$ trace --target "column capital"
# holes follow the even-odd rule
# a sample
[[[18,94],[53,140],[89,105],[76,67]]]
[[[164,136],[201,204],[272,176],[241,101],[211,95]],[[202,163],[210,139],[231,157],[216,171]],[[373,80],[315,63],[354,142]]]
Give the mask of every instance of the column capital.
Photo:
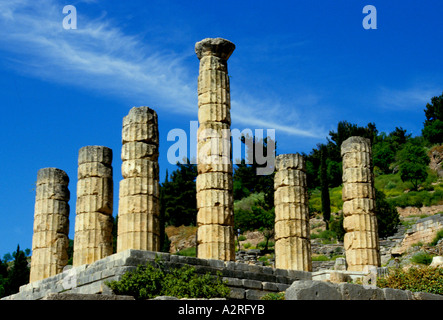
[[[218,57],[224,60],[228,60],[230,56],[233,52],[235,48],[234,44],[228,40],[221,38],[207,38],[200,41],[195,44],[195,51],[199,60],[203,57],[211,55]]]

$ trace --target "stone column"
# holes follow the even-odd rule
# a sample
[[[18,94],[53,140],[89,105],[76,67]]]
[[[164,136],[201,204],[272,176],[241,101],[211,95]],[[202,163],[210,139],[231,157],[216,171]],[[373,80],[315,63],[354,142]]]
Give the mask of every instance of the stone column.
[[[68,188],[69,178],[67,174],[62,170],[55,168],[43,168],[38,171],[36,187],[36,196],[34,216],[34,220],[30,277],[30,282],[41,280],[45,278],[50,277],[62,272],[68,261],[68,256],[67,251],[69,243],[68,235],[69,231],[69,216],[70,208],[68,202],[70,198],[70,193]]]
[[[77,199],[74,243],[73,266],[88,264],[112,254],[113,200],[113,180],[112,157],[112,149],[102,146],[87,146],[79,149],[78,166]]]
[[[343,160],[343,188],[342,192],[344,220],[343,225],[346,232],[344,239],[344,245],[348,267],[349,271],[366,271],[365,268],[372,266],[380,266],[379,243],[377,221],[375,213],[375,196],[374,181],[372,163],[372,153],[370,140],[362,137],[350,137],[341,144],[341,153]]]
[[[122,141],[123,145],[121,153],[122,161],[122,175],[124,179],[120,181],[119,192],[118,231],[117,244],[117,252],[132,249],[156,251],[160,251],[159,199],[159,174],[158,155],[159,137],[157,113],[148,107],[133,107],[123,120]]]
[[[197,135],[198,165],[198,176],[196,182],[198,212],[197,217],[198,230],[197,234],[198,258],[223,260],[228,261],[235,260],[233,208],[231,151],[230,142],[230,92],[227,61],[236,47],[232,42],[219,38],[207,38],[195,44],[195,51],[200,62],[198,82],[198,117],[200,126]]]
[[[275,225],[275,268],[294,270],[312,271],[309,216],[307,188],[305,163],[305,159],[300,154],[284,154],[276,157],[276,171],[274,179]]]

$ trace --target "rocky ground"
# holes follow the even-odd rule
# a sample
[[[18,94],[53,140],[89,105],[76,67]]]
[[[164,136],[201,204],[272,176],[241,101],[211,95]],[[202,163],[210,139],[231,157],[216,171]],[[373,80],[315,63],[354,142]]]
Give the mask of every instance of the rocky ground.
[[[380,239],[380,251],[382,266],[392,267],[397,266],[405,267],[414,265],[413,258],[416,254],[443,255],[443,241],[440,241],[437,246],[431,246],[424,244],[409,247],[406,251],[400,254],[396,254],[396,249],[401,245],[407,231],[419,220],[424,216],[411,215],[407,210],[403,210],[404,215],[400,217],[402,223],[395,234],[385,239]],[[236,242],[238,249],[236,256],[236,260],[251,264],[266,265],[272,266],[274,262],[274,256],[272,250],[266,252],[258,245],[266,239],[260,231],[248,231],[241,234],[240,241]],[[311,244],[313,263],[313,271],[332,268],[335,258],[344,256],[344,252],[343,243],[326,243],[321,239],[312,239]],[[165,230],[171,242],[171,253],[183,250],[188,248],[195,247],[196,243],[196,227],[190,227],[182,226],[180,227],[169,227]],[[310,220],[311,232],[318,233],[325,229],[325,225],[322,219],[314,218]],[[274,241],[271,238],[270,243],[271,250]]]

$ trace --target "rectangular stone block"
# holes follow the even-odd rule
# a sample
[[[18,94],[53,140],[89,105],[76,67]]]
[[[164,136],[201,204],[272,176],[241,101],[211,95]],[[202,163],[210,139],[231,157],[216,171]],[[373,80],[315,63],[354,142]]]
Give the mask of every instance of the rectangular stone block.
[[[372,184],[373,183],[345,183],[343,184],[342,193],[342,197],[343,201],[345,201],[360,198],[366,198],[375,199],[375,190]]]
[[[50,183],[45,183],[47,184],[42,184],[37,186],[36,189],[36,200],[42,200],[49,199],[65,201],[69,201],[70,199],[70,193],[67,185],[58,184]]]
[[[212,104],[206,104],[200,105],[198,111],[198,115],[199,123],[204,125],[209,122],[217,122],[226,124],[230,125],[231,121],[230,108],[228,104],[210,103]]]
[[[232,190],[233,186],[232,175],[228,173],[220,172],[210,172],[208,173],[199,174],[196,179],[196,188],[197,192],[207,189],[215,189],[228,190]]]
[[[213,172],[220,172],[232,174],[233,170],[232,167],[232,163],[230,157],[215,155],[208,156],[202,155],[197,159],[198,161],[197,168],[198,174],[208,173]]]
[[[78,180],[77,185],[77,197],[88,196],[93,195],[100,196],[106,198],[112,202],[113,200],[113,181],[111,178],[91,177],[90,178],[86,178]]]
[[[289,237],[280,239],[275,242],[275,268],[289,270],[293,270],[312,271],[311,248],[310,241],[306,239],[295,237]]]
[[[153,196],[157,198],[160,196],[159,185],[159,181],[150,177],[136,177],[134,178],[128,178],[120,180],[119,189],[119,196],[122,197],[132,196],[139,195],[149,195]]]
[[[309,220],[282,220],[275,223],[275,235],[274,237],[276,241],[283,238],[292,237],[297,237],[307,239],[310,237],[310,233]]]
[[[155,251],[159,251],[160,240],[158,235],[153,233],[145,232],[132,232],[120,233],[119,231],[117,241],[117,253],[128,249],[145,250]]]
[[[357,215],[345,216],[343,222],[343,226],[346,232],[361,231],[370,232],[374,231],[378,229],[377,224],[377,219],[375,215],[363,214],[355,214]]]
[[[123,161],[121,168],[123,178],[136,178],[134,177],[150,178],[155,180],[159,180],[159,167],[158,162],[145,159],[138,159],[134,160]]]
[[[306,187],[307,185],[306,177],[306,173],[300,170],[296,169],[289,169],[287,170],[282,170],[278,171],[275,173],[274,182],[274,189],[277,190],[277,188],[281,187],[292,186],[297,186]]]
[[[133,124],[123,126],[122,133],[122,143],[138,141],[141,142],[145,142],[145,143],[158,145],[159,141],[159,135],[158,128],[157,124],[153,123],[131,123]]]
[[[375,205],[375,201],[374,199],[364,198],[358,198],[352,200],[344,201],[343,206],[343,212],[345,217],[350,215],[357,214],[367,214],[374,215]]]
[[[159,155],[158,148],[158,144],[151,144],[143,142],[137,141],[130,141],[132,142],[127,142],[122,145],[121,155],[121,159],[124,161],[129,160],[144,159],[153,161],[157,161]]]
[[[213,242],[201,242],[199,237],[198,252],[198,258],[203,259],[214,259],[228,261],[233,261],[235,258],[235,248],[234,241],[230,242],[221,241]]]
[[[233,197],[232,192],[228,190],[216,189],[209,189],[205,190],[202,190],[197,193],[197,209],[208,207],[224,207],[231,208],[233,205]]]
[[[350,168],[358,168],[363,167],[368,168],[372,168],[372,157],[371,153],[367,152],[353,152],[349,153],[344,153],[342,161],[344,170]]]
[[[293,169],[300,170],[305,172],[306,168],[306,165],[305,160],[302,155],[298,154],[281,154],[283,155],[278,155],[275,160],[275,168],[277,172],[279,171]]]
[[[33,228],[34,232],[45,232],[50,231],[64,233],[68,234],[69,230],[69,215],[63,214],[40,214],[36,213],[34,216],[34,226]]]
[[[212,243],[210,242],[219,243],[217,242],[229,244],[231,243],[234,244],[234,233],[233,226],[211,225],[202,225],[198,227],[197,234],[198,243]],[[214,258],[208,257],[205,259],[212,259]]]
[[[349,168],[343,169],[343,173],[342,178],[344,184],[349,183],[369,183],[369,184],[373,183],[373,176],[371,168],[359,167],[355,168]]]
[[[376,234],[376,230],[372,231],[358,231],[346,232],[344,236],[344,246],[345,250],[359,249],[372,248],[376,249],[379,247],[378,240],[378,235]]]
[[[369,265],[376,266],[380,266],[380,260],[379,253],[377,249],[373,248],[374,249],[350,249],[346,250],[346,259],[348,266],[347,271],[363,271]]]
[[[77,214],[89,212],[99,212],[108,214],[112,214],[113,206],[113,198],[105,195],[101,196],[97,195],[86,195],[77,197],[76,210]]]
[[[148,232],[156,234],[160,233],[159,217],[155,215],[146,213],[130,213],[128,214],[123,214],[119,215],[119,222],[118,229],[119,233],[140,232]]]
[[[308,203],[308,199],[307,195],[306,188],[298,186],[289,186],[285,187],[281,187],[276,190],[275,189],[274,198],[275,205],[285,204],[292,203],[301,203],[303,204]]]
[[[298,203],[281,203],[275,205],[275,221],[292,220],[309,220],[309,209],[306,203],[302,204]]]
[[[111,178],[112,180],[113,174],[113,170],[111,166],[108,166],[102,163],[96,162],[86,162],[88,163],[83,163],[78,165],[78,180],[80,180],[86,178],[96,177],[105,178]]]
[[[198,95],[203,94],[207,92],[214,91],[218,89],[226,89],[230,92],[230,87],[228,75],[225,71],[217,70],[200,70],[198,78]]]
[[[232,207],[222,206],[215,207],[206,207],[198,209],[197,218],[197,222],[198,226],[202,225],[215,224],[229,226],[233,225],[234,221],[234,213]]]
[[[149,195],[137,195],[135,196],[130,196],[120,197],[119,202],[119,214],[143,213],[147,213],[152,214],[158,216],[159,214],[159,201],[156,197]]]
[[[41,199],[43,200],[39,200],[35,201],[35,207],[34,205],[35,213],[38,214],[58,214],[62,215],[69,216],[70,209],[69,205],[66,201],[51,199]]]
[[[211,104],[215,104],[226,105],[229,109],[230,101],[230,95],[229,91],[224,88],[218,88],[215,90],[207,91],[202,93],[198,95],[198,106],[200,107],[204,105]]]
[[[200,60],[200,69],[203,70],[215,70],[222,71],[226,73],[227,73],[227,64],[225,60],[221,59],[218,57],[211,55],[206,55],[208,56],[203,56]]]

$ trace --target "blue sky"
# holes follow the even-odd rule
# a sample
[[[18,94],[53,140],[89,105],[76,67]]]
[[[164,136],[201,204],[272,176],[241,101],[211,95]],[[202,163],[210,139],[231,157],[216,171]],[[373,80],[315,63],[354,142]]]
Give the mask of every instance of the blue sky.
[[[199,63],[194,51],[195,42],[208,37],[223,37],[235,43],[236,49],[228,61],[231,80],[232,128],[276,129],[277,153],[310,152],[317,144],[324,142],[329,130],[335,130],[338,121],[345,120],[362,125],[375,122],[379,131],[391,132],[398,125],[414,135],[420,134],[424,119],[423,109],[429,100],[443,91],[443,19],[443,2],[439,0],[411,1],[357,1],[267,1],[251,0],[215,2],[182,0],[116,1],[0,0],[0,92],[1,100],[0,135],[1,143],[0,170],[0,257],[15,250],[18,243],[22,249],[32,247],[32,236],[36,174],[41,167],[57,167],[69,173],[71,194],[70,239],[74,236],[77,163],[78,150],[85,145],[106,145],[114,150],[115,215],[117,211],[118,183],[121,179],[120,160],[122,119],[132,106],[149,106],[158,112],[160,131],[160,165],[162,178],[175,167],[166,160],[167,149],[173,144],[165,138],[171,129],[180,128],[188,132],[190,121],[197,121],[197,80]],[[362,8],[370,4],[377,8],[377,30],[364,30]],[[74,5],[77,11],[77,30],[65,30],[61,23],[66,15],[61,12],[65,5]]]

